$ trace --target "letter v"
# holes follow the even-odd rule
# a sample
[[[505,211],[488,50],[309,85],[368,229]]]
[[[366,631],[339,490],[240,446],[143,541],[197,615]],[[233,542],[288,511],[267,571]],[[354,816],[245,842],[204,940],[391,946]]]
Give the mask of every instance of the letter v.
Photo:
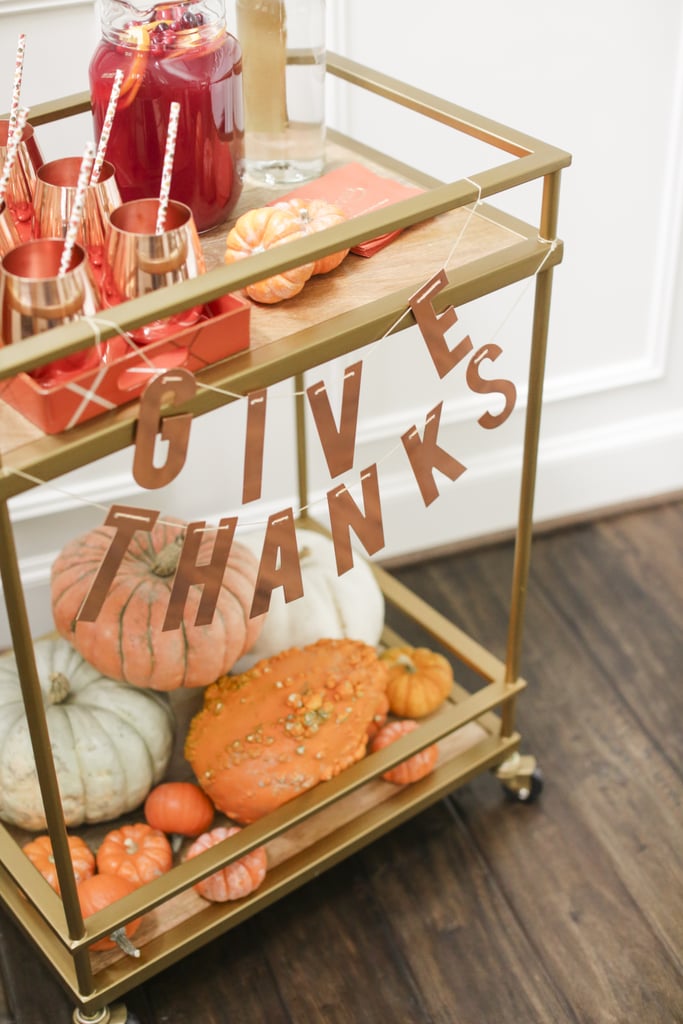
[[[322,381],[307,388],[307,395],[331,478],[353,469],[362,369],[362,360],[345,369],[339,429],[336,425],[325,385]]]

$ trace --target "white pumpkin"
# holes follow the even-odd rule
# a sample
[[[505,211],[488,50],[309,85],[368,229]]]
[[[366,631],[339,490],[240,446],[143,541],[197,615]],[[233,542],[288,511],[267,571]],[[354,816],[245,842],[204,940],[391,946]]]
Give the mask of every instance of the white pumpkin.
[[[383,594],[368,561],[354,551],[354,567],[340,577],[337,573],[333,540],[324,534],[307,528],[297,528],[299,556],[304,592],[302,597],[286,604],[281,586],[273,590],[270,605],[257,641],[232,669],[230,673],[243,673],[262,658],[269,657],[293,646],[304,647],[321,639],[351,638],[375,646],[379,643],[384,625],[385,607]],[[261,534],[248,534],[241,540],[260,558],[263,542]]]
[[[37,670],[43,696],[49,734],[67,826],[110,820],[139,806],[154,785],[162,779],[171,756],[174,734],[174,717],[166,696],[103,677],[65,639],[48,637],[34,642]],[[34,831],[45,829],[46,823],[15,658],[9,655],[0,659],[0,820]]]

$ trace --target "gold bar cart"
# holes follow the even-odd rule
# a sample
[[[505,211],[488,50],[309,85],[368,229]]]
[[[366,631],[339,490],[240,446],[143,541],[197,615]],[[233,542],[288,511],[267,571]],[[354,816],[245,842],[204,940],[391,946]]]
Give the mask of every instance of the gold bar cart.
[[[536,779],[534,758],[519,754],[520,738],[514,726],[516,697],[526,685],[519,672],[532,532],[532,516],[553,269],[563,259],[562,243],[556,238],[560,173],[571,161],[567,153],[331,53],[326,71],[345,87],[364,90],[506,154],[505,163],[445,184],[334,131],[328,132],[330,164],[360,161],[424,188],[421,194],[228,267],[221,264],[226,227],[204,238],[208,272],[200,278],[109,310],[98,339],[237,290],[249,283],[398,228],[409,228],[385,252],[381,277],[369,261],[359,269],[351,291],[316,307],[303,327],[285,306],[251,310],[251,348],[201,372],[200,380],[215,389],[199,389],[194,399],[172,411],[206,415],[237,397],[291,378],[300,382],[305,371],[363,347],[414,320],[404,314],[410,297],[436,267],[429,258],[442,255],[476,204],[482,213],[436,302],[437,313],[526,279],[536,277],[524,446],[505,660],[499,659],[376,566],[387,605],[413,621],[482,681],[470,691],[456,685],[450,700],[412,733],[245,829],[227,843],[185,863],[84,922],[79,907],[34,657],[28,616],[8,502],[17,495],[135,443],[137,401],[51,437],[8,414],[0,396],[0,564],[5,601],[62,895],[57,896],[28,861],[11,829],[0,826],[0,879],[3,902],[74,998],[76,1021],[125,1021],[124,993],[485,770],[495,770],[506,788],[523,800],[533,796]],[[265,882],[252,896],[233,904],[205,904],[191,889],[197,881],[264,842],[268,844],[270,868]],[[95,341],[91,325],[80,321],[0,350],[0,381],[91,345]],[[379,778],[389,767],[437,740],[442,754],[436,772],[410,787],[397,789]],[[527,224],[482,201],[535,180],[543,185],[538,224]],[[90,952],[90,944],[141,914],[147,915],[140,938],[141,957]],[[36,125],[90,110],[87,93],[33,108],[31,122]],[[304,417],[297,409],[300,507],[306,508],[308,491]],[[247,187],[235,215],[261,204],[264,198]],[[387,625],[385,642],[398,642],[400,636]]]

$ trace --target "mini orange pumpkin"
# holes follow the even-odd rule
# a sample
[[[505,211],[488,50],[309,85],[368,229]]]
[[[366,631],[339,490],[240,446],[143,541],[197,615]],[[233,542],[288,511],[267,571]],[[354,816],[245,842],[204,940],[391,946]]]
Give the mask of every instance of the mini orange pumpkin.
[[[423,717],[438,708],[445,700],[451,691],[453,683],[453,670],[447,658],[439,653],[422,647],[399,646],[386,649],[381,654],[382,660],[386,662],[389,668],[387,687],[387,693],[391,712],[399,717],[416,718]]]
[[[60,894],[60,888],[55,864],[51,839],[48,835],[41,835],[32,840],[23,847],[23,851],[55,891]],[[77,836],[68,836],[67,838],[76,884],[93,875],[95,871],[95,856],[83,839]]]
[[[386,667],[373,647],[357,640],[327,638],[301,648],[292,648],[260,661],[244,674],[224,677],[204,691],[204,708],[191,721],[184,752],[199,782],[217,808],[240,824],[254,821],[321,782],[329,779],[365,756],[369,734],[386,708]]]
[[[412,783],[430,774],[434,769],[438,756],[438,745],[433,744],[413,755],[381,775],[386,781],[401,785]],[[373,738],[371,742],[371,753],[384,748],[398,739],[417,728],[418,723],[410,719],[403,719],[390,722],[383,726]]]
[[[97,852],[96,858],[98,871],[102,874],[115,875],[126,879],[138,887],[169,871],[173,862],[173,853],[169,841],[162,832],[145,823],[129,825],[125,825],[118,829],[110,831],[105,837]]]
[[[297,216],[288,210],[271,206],[253,209],[240,216],[227,235],[224,263],[229,264],[303,236],[305,233]],[[313,272],[314,263],[306,263],[246,286],[244,291],[254,301],[265,304],[273,304],[293,297],[301,291]]]
[[[145,819],[150,826],[168,834],[195,837],[209,829],[213,821],[215,810],[211,800],[196,784],[189,782],[167,782],[159,785],[152,790],[145,801],[144,808]]]
[[[118,875],[95,874],[81,882],[77,889],[82,915],[86,918],[134,891],[136,887],[132,882]],[[128,954],[137,957],[141,954],[129,939],[137,932],[143,918],[137,918],[128,922],[123,926],[114,930],[111,935],[94,942],[90,948],[96,951],[113,949],[118,947]]]
[[[265,878],[267,870],[267,858],[265,846],[261,846],[254,849],[238,860],[232,862],[222,869],[197,883],[193,888],[206,899],[215,902],[224,902],[244,898],[259,887]],[[230,837],[242,831],[236,826],[226,827],[220,826],[200,836],[189,848],[185,859],[190,859]]]
[[[296,216],[302,229],[303,234],[308,235],[329,228],[345,221],[347,217],[340,208],[322,199],[291,198],[274,204],[276,208],[288,210]],[[314,262],[312,274],[317,275],[329,272],[337,268],[351,251],[347,248],[320,258]]]

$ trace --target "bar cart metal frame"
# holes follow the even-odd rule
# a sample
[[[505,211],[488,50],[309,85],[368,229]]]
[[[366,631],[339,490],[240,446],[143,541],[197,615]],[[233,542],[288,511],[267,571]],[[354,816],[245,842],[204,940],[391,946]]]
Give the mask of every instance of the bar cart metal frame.
[[[520,668],[526,590],[530,561],[533,505],[553,270],[563,257],[557,232],[560,173],[571,161],[567,153],[331,53],[326,71],[348,85],[363,89],[505,152],[507,161],[473,176],[444,185],[331,130],[329,140],[351,159],[372,160],[424,187],[422,194],[229,266],[217,266],[202,277],[110,309],[99,340],[167,314],[241,289],[249,283],[395,229],[419,225],[452,211],[464,214],[472,204],[534,180],[543,180],[539,224],[527,225],[485,204],[487,219],[510,238],[451,271],[434,307],[457,306],[524,279],[536,277],[524,445],[505,660],[499,659],[397,582],[387,571],[374,567],[388,606],[399,609],[483,680],[473,693],[456,685],[451,700],[409,735],[294,800],[193,861],[182,864],[84,922],[79,906],[36,667],[27,611],[8,503],[13,496],[135,443],[137,402],[105,414],[58,436],[40,436],[3,453],[0,469],[0,567],[7,611],[62,897],[53,892],[26,858],[10,830],[0,826],[0,879],[3,902],[74,998],[76,1021],[126,1020],[125,1006],[116,1003],[127,991],[299,885],[483,771],[495,769],[507,789],[523,800],[535,794],[534,758],[519,756],[520,737],[514,728],[516,696],[526,687]],[[241,396],[291,377],[300,381],[304,371],[369,344],[389,331],[421,280],[416,266],[411,284],[377,295],[346,311],[253,347],[203,371],[199,378],[219,390],[199,389],[193,399],[173,411],[204,415],[230,401],[220,388]],[[186,913],[182,908],[195,883],[255,847],[298,832],[309,836],[299,849],[270,868],[265,884],[251,896],[234,904],[205,904]],[[22,346],[0,348],[0,381],[93,344],[92,326],[80,321],[27,340]],[[360,794],[375,794],[382,772],[431,743],[461,737],[429,778],[358,804]],[[153,912],[157,922],[138,959],[90,952],[89,946],[133,918]],[[90,110],[89,95],[80,94],[32,109],[32,124],[38,125]],[[301,507],[308,505],[303,408],[297,397],[298,466]],[[396,642],[399,636],[387,628],[386,642]],[[371,283],[372,269],[362,268]]]

